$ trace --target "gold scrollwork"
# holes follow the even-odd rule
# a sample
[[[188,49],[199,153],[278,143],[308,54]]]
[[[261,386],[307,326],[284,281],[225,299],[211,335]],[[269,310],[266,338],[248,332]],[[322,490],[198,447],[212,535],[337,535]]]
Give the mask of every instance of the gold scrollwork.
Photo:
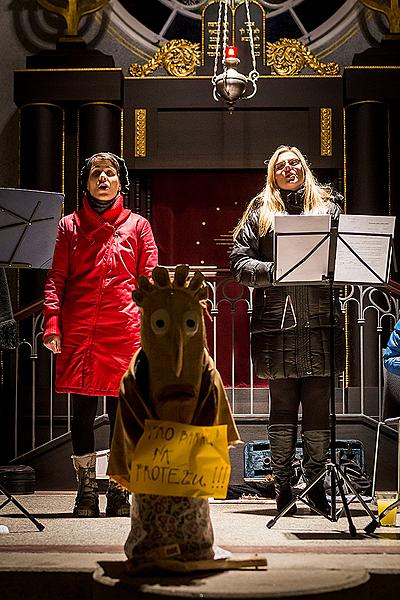
[[[332,108],[320,108],[320,152],[321,156],[332,156]]]
[[[168,42],[159,49],[152,59],[143,65],[132,63],[129,68],[130,75],[134,77],[145,77],[162,67],[171,75],[175,77],[185,77],[195,73],[196,67],[200,65],[201,52],[199,43],[195,43],[182,39],[175,39]]]
[[[146,157],[146,147],[147,125],[147,111],[143,108],[135,109],[134,113],[135,129],[135,157]]]
[[[320,62],[311,52],[308,48],[296,39],[282,38],[276,42],[271,42],[267,43],[267,65],[271,67],[274,74],[288,77],[298,75],[304,68],[308,67],[321,75],[330,76],[339,74],[340,68],[338,64],[333,62],[325,63]]]

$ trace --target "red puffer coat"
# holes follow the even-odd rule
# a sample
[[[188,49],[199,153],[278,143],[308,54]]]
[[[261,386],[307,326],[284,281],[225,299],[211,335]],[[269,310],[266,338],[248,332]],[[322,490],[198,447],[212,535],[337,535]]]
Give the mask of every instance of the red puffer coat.
[[[121,195],[111,208],[101,215],[97,214],[84,198],[84,208],[65,217],[60,221],[52,267],[48,273],[45,289],[43,338],[52,334],[61,335],[61,353],[56,356],[56,390],[60,393],[70,392],[88,395],[105,395],[118,396],[120,380],[126,370],[133,355],[140,345],[140,329],[139,310],[132,298],[138,276],[143,274],[149,277],[158,260],[158,254],[150,225],[146,219],[124,208]]]

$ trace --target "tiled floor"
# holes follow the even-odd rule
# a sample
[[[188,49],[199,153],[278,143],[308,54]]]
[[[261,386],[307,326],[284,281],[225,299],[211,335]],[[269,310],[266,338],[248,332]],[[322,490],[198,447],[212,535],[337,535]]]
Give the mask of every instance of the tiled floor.
[[[265,526],[275,513],[275,505],[273,501],[242,500],[238,501],[210,501],[210,507],[216,544],[235,554],[258,553],[267,557],[269,571],[286,569],[291,572],[298,570],[299,574],[321,570],[354,572],[361,569],[382,576],[389,573],[396,578],[398,593],[400,577],[400,515],[397,516],[397,527],[379,527],[373,535],[367,535],[363,528],[372,520],[358,504],[350,504],[351,515],[357,530],[356,538],[350,536],[346,517],[342,516],[335,522],[310,513],[309,508],[300,503],[297,515],[292,517],[281,517],[270,530]],[[107,518],[103,515],[94,519],[77,519],[70,516],[75,496],[71,493],[37,493],[33,495],[16,497],[31,514],[46,527],[40,532],[11,502],[0,511],[0,525],[6,526],[10,532],[0,535],[0,573],[21,572],[33,572],[40,573],[62,571],[81,573],[92,573],[99,561],[124,561],[123,545],[129,530],[130,523],[128,518]],[[101,508],[104,512],[105,497],[101,495]]]

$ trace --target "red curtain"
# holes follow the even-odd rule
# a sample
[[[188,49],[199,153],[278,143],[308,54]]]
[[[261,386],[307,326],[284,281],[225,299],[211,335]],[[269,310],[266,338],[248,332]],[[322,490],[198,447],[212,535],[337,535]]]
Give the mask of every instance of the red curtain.
[[[248,203],[264,185],[265,176],[264,172],[227,172],[171,171],[154,173],[152,177],[152,225],[159,252],[159,261],[161,265],[171,266],[180,263],[186,263],[192,266],[212,265],[227,272],[219,274],[217,282],[229,277],[229,253],[232,246],[232,231]],[[248,305],[246,301],[249,296],[248,289],[234,282],[229,282],[218,288],[217,297],[218,306],[216,363],[226,387],[232,386],[232,319],[235,324],[234,357],[235,367],[234,387],[248,387],[250,380]],[[207,334],[210,351],[213,356],[214,336],[212,322],[207,322]],[[266,381],[255,379],[255,385],[265,387]]]

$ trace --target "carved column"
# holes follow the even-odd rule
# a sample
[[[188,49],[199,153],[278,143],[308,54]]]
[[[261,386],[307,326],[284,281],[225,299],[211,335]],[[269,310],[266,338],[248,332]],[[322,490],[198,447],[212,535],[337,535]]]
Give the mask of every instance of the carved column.
[[[80,163],[85,158],[97,152],[108,151],[120,155],[122,146],[122,129],[121,108],[114,104],[106,102],[90,102],[80,106],[78,113],[78,133],[79,155]]]
[[[371,214],[382,215],[389,214],[388,178],[389,170],[388,143],[388,109],[384,102],[367,100],[353,103],[346,107],[346,155],[347,177],[347,208],[349,213]]]
[[[79,169],[82,164],[84,159],[92,155],[97,152],[107,151],[119,155],[122,153],[122,117],[121,108],[113,103],[103,102],[90,102],[80,106],[78,112],[78,155]]]
[[[394,242],[395,252],[398,268],[400,263],[400,204],[398,200],[400,196],[399,167],[400,163],[400,110],[397,102],[392,104],[389,109],[388,130],[388,144],[389,166],[388,192],[389,210],[389,214],[393,215],[397,217],[397,221],[395,229]],[[398,273],[397,279],[398,281],[400,276]]]
[[[64,159],[64,111],[59,105],[48,103],[33,103],[22,106],[20,112],[20,187],[28,189],[64,192],[64,177],[63,173]],[[23,306],[42,296],[45,271],[24,269],[20,275],[19,295],[18,302]]]
[[[22,106],[20,113],[20,186],[24,188],[59,192],[63,191],[64,134],[64,111],[59,105],[48,103],[35,103]]]
[[[352,103],[346,107],[346,129],[345,133],[346,143],[347,201],[347,213],[352,214],[385,215],[390,214],[389,180],[388,109],[386,103],[376,100],[363,100]],[[364,380],[367,406],[369,397],[368,388],[376,388],[377,384],[376,358],[378,350],[375,319],[370,315],[363,326],[364,344]],[[359,387],[359,327],[350,328],[349,335],[350,353],[349,351],[350,386]],[[350,307],[350,312],[353,313],[355,307]],[[356,320],[356,315],[352,314],[352,320]]]

